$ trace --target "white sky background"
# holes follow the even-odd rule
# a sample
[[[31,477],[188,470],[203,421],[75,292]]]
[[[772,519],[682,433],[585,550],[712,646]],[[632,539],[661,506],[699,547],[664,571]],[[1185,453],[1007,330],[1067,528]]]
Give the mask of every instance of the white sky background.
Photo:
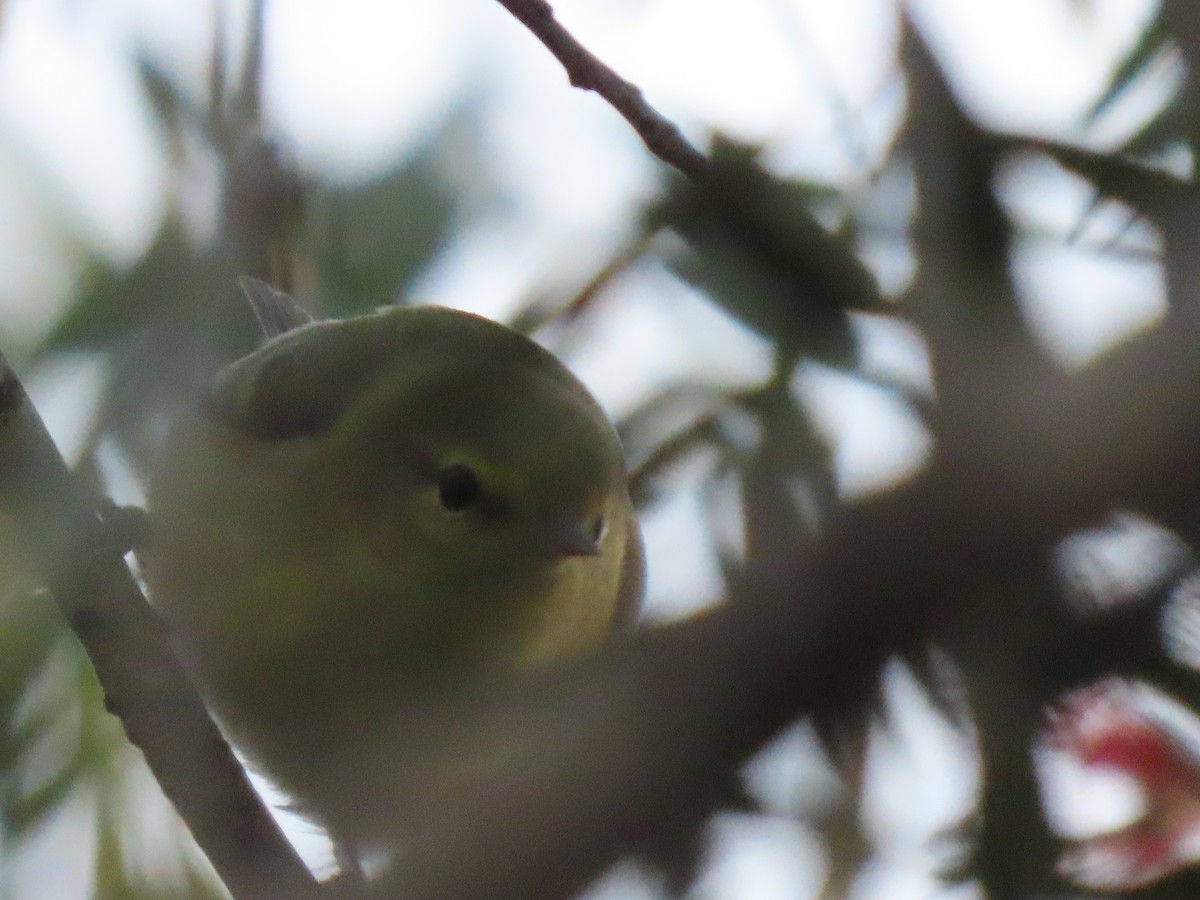
[[[546,281],[569,288],[621,242],[635,201],[651,192],[659,168],[624,122],[597,97],[570,89],[557,62],[494,1],[268,0],[265,99],[270,128],[308,172],[347,182],[372,175],[411,149],[464,89],[484,89],[485,163],[515,203],[489,206],[420,282],[418,297],[503,317]],[[140,98],[129,52],[140,45],[196,97],[203,97],[212,28],[209,4],[200,0],[4,0],[0,31],[0,309],[6,335],[29,338],[53,319],[71,292],[84,252],[129,264],[147,247],[167,207],[165,162],[152,115]],[[713,127],[764,145],[779,171],[864,188],[862,161],[878,162],[903,110],[894,78],[895,8],[886,0],[558,0],[559,19],[699,143]],[[925,0],[912,4],[972,112],[990,125],[1109,147],[1150,111],[1177,74],[1167,68],[1086,135],[1077,125],[1153,7],[1151,0],[1093,0],[1089,17],[1072,0]],[[765,373],[763,343],[664,273],[646,266],[621,281],[591,344],[568,359],[612,412],[624,411],[654,383],[688,372],[727,382],[752,381]],[[975,781],[965,755],[901,674],[895,674],[891,695],[911,725],[874,752],[890,779],[871,790],[869,829],[893,845],[863,878],[855,897],[924,898],[935,892],[918,841],[968,805]],[[1120,262],[1032,240],[1016,250],[1028,318],[1063,364],[1077,365],[1163,312],[1163,285],[1155,264]],[[848,494],[877,489],[920,463],[929,438],[889,395],[814,366],[796,384],[835,443],[840,486]],[[714,857],[696,896],[714,900],[809,896],[824,862],[796,824],[730,817],[714,827]],[[647,519],[652,614],[669,618],[716,591],[716,571],[693,492],[685,491]],[[1049,231],[1071,229],[1090,200],[1085,188],[1043,163],[1015,164],[1002,180],[1006,203],[1021,222]],[[55,433],[69,448],[85,411],[87,371],[40,372],[31,385]],[[863,321],[868,357],[903,379],[925,379],[918,340],[885,322]],[[215,220],[215,172],[200,165],[180,202],[194,215],[200,234]],[[13,880],[35,894],[50,865],[61,870],[62,840],[50,836],[24,858]],[[638,896],[638,875],[622,870],[596,891],[595,898]],[[876,258],[885,287],[901,289],[911,260]],[[246,1],[227,3],[233,47],[239,43]],[[854,140],[847,143],[829,89],[855,118]],[[1121,224],[1111,209],[1090,225],[1101,242]],[[775,773],[776,784],[794,784],[797,773]]]

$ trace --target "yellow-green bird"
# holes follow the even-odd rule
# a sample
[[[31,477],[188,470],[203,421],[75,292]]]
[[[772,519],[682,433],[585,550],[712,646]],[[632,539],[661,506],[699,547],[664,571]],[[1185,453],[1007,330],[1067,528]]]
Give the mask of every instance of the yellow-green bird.
[[[511,329],[474,315],[435,306],[392,308],[359,318],[294,325],[295,302],[258,281],[244,285],[266,329],[282,333],[223,371],[198,404],[175,423],[148,486],[149,527],[145,570],[151,599],[167,618],[202,692],[230,737],[305,810],[342,831],[354,811],[340,809],[329,785],[355,775],[356,754],[408,699],[460,682],[499,677],[584,650],[635,614],[642,594],[642,550],[618,437],[590,393],[551,353]]]

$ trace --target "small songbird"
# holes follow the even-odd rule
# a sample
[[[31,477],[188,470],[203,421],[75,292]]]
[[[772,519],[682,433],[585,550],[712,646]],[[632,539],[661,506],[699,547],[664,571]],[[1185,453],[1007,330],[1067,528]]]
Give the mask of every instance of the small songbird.
[[[294,301],[257,281],[244,284],[266,329],[282,333],[222,371],[198,403],[175,421],[148,484],[147,584],[206,700],[229,736],[302,810],[344,832],[355,811],[337,807],[336,784],[354,775],[361,747],[378,747],[371,729],[385,729],[407,699],[461,681],[514,673],[585,650],[635,614],[642,594],[642,547],[617,434],[590,393],[549,351],[507,327],[474,315],[435,306],[392,308],[349,320],[299,323],[287,311]]]

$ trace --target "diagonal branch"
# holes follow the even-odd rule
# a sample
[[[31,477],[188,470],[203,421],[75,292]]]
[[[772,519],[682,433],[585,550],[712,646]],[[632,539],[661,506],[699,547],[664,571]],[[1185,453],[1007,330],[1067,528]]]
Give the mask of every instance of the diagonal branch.
[[[897,640],[892,616],[874,616],[853,597],[824,590],[827,566],[842,566],[832,543],[794,585],[790,577],[761,584],[715,612],[610,643],[598,653],[488,689],[485,696],[434,705],[419,716],[395,723],[352,772],[332,773],[330,786],[359,811],[359,825],[394,824],[395,809],[404,810],[403,855],[372,896],[420,900],[448,897],[486,897],[497,900],[572,896],[618,855],[652,846],[665,834],[694,828],[728,796],[723,789],[739,764],[797,715],[841,702],[841,689]],[[798,602],[793,591],[812,587],[812,603]],[[397,766],[394,747],[405,745],[405,762]]]
[[[690,178],[701,179],[708,170],[708,158],[687,141],[677,126],[649,105],[638,87],[624,79],[589,51],[557,21],[552,6],[545,0],[498,0],[502,5],[531,31],[563,65],[572,86],[596,92],[624,117],[635,130],[652,153]]]
[[[61,611],[85,649],[105,693],[106,707],[120,718],[130,741],[140,748],[159,783],[234,897],[241,898],[324,896],[273,821],[170,650],[164,630],[122,560],[123,549],[115,544],[91,501],[79,489],[9,362],[0,354],[0,510],[28,537],[39,567]]]

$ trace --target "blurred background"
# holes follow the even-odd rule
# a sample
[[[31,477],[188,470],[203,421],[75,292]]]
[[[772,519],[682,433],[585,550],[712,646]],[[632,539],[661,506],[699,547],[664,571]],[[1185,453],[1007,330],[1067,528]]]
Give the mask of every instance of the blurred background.
[[[1010,561],[1033,547],[1028,569],[995,567],[954,581],[960,602],[927,610],[867,669],[834,715],[798,716],[739,771],[745,797],[706,816],[685,847],[620,859],[589,888],[588,898],[958,898],[1060,896],[1200,896],[1191,867],[1200,850],[1200,731],[1190,711],[1200,581],[1190,580],[1191,518],[1163,516],[1200,498],[1200,478],[1183,467],[1143,496],[1120,479],[1146,462],[1131,449],[1091,490],[1086,475],[1027,460],[1000,412],[1044,384],[1085,400],[1058,412],[1066,430],[1091,413],[1087,378],[1170,325],[1188,301],[1187,263],[1200,256],[1191,183],[1198,121],[1186,64],[1200,48],[1189,4],[1128,0],[913,0],[559,0],[558,19],[712,157],[708,182],[695,185],[650,155],[628,124],[595,95],[570,89],[560,64],[496,2],[5,0],[0,1],[0,340],[68,461],[97,493],[133,505],[170,413],[218,368],[255,347],[256,331],[235,279],[250,272],[287,287],[320,316],[346,316],[391,303],[440,302],[513,323],[556,351],[593,390],[622,431],[650,557],[646,627],[669,625],[718,602],[748,565],[786,567],[846,509],[868,509],[957,459],[984,473],[960,495]],[[0,898],[218,897],[222,890],[102,700],[86,658],[42,590],[10,522],[0,527]],[[1170,397],[1172,381],[1151,364],[1128,364],[1109,399]],[[1021,534],[1028,475],[1049,505],[1088,501]],[[313,869],[328,870],[329,849],[307,824],[285,823]],[[1170,422],[1200,421],[1181,394]]]

